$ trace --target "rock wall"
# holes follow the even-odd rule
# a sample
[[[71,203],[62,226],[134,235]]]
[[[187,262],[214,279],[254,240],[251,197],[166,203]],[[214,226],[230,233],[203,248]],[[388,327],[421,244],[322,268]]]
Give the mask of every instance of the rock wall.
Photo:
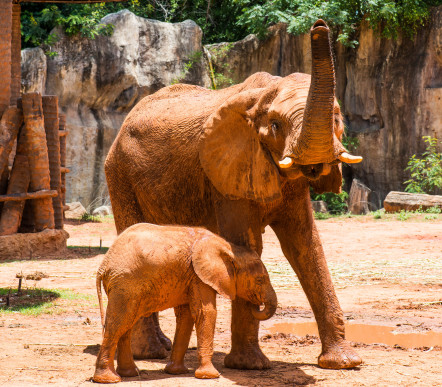
[[[79,201],[86,207],[95,208],[105,203],[108,197],[104,173],[104,161],[110,147],[125,117],[132,107],[143,97],[177,81],[202,85],[211,85],[202,58],[202,47],[201,42],[202,32],[194,22],[189,20],[174,24],[159,22],[138,17],[126,10],[104,17],[102,23],[115,25],[112,36],[99,36],[94,41],[78,36],[66,37],[61,30],[56,30],[59,40],[51,49],[59,54],[51,59],[44,56],[41,49],[23,50],[22,55],[22,91],[39,90],[49,95],[53,94],[59,97],[60,110],[67,115],[67,164],[71,171],[67,176],[66,202]],[[185,65],[191,61],[193,63],[189,71],[185,71]]]
[[[442,5],[433,10],[431,21],[427,27],[421,29],[413,40],[401,37],[397,40],[379,39],[367,25],[362,25],[359,38],[359,46],[355,49],[348,49],[337,43],[335,50],[335,61],[337,86],[336,95],[341,104],[349,134],[360,141],[355,153],[364,156],[364,161],[360,164],[345,167],[344,174],[348,184],[354,177],[359,179],[373,191],[371,195],[372,208],[379,208],[388,192],[394,190],[404,190],[403,182],[409,178],[404,170],[411,155],[422,152],[426,148],[421,136],[428,135],[442,139]],[[284,25],[277,25],[271,29],[269,36],[265,41],[259,41],[253,34],[236,43],[220,43],[208,47],[213,57],[215,72],[223,74],[224,79],[231,79],[235,82],[240,82],[256,71],[267,71],[274,75],[284,76],[294,72],[310,73],[311,59],[309,36],[305,35],[293,37],[287,34]]]
[[[115,25],[113,36],[101,36],[91,41],[77,36],[67,37],[57,30],[60,40],[51,48],[59,53],[54,59],[46,58],[41,49],[22,50],[23,91],[40,90],[45,93],[58,95],[61,111],[67,114],[68,140],[67,149],[70,172],[67,181],[67,202],[79,201],[93,209],[103,204],[107,198],[103,168],[106,155],[127,113],[142,98],[175,81],[211,86],[208,72],[202,57],[201,30],[193,21],[171,24],[140,18],[126,10],[104,17],[103,22]],[[337,96],[341,103],[350,135],[358,138],[359,144],[355,152],[365,159],[361,164],[345,167],[344,173],[348,184],[354,178],[358,178],[373,191],[371,198],[374,208],[380,207],[387,193],[392,190],[403,190],[407,176],[404,170],[410,155],[424,151],[423,135],[431,135],[442,139],[442,6],[434,9],[430,25],[421,30],[413,40],[402,38],[395,40],[377,38],[366,25],[360,28],[359,45],[356,49],[347,49],[337,43],[335,50]],[[240,82],[257,71],[266,71],[274,75],[284,76],[294,72],[310,73],[310,39],[308,35],[294,36],[288,34],[283,24],[271,28],[267,40],[259,41],[253,34],[236,43],[223,43],[207,46],[212,58],[217,81],[222,86]],[[192,63],[190,71],[184,70],[187,63]]]

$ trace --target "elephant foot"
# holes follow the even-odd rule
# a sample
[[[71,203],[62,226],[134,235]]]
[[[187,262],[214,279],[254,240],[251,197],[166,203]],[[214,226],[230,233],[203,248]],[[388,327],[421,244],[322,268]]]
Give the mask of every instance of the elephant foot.
[[[165,370],[165,372],[169,374],[173,374],[175,375],[180,374],[184,374],[189,372],[188,368],[183,364],[173,363],[174,362],[170,362],[166,365]]]
[[[140,318],[132,330],[131,347],[134,359],[163,359],[168,356],[168,352],[166,348],[162,343],[158,335],[158,332],[151,318]]]
[[[116,369],[117,374],[123,377],[132,377],[139,376],[139,372],[137,368],[137,367],[125,369],[123,369],[119,367],[117,367],[117,371]]]
[[[200,366],[195,372],[195,377],[201,379],[212,379],[217,378],[221,375],[220,374],[213,365],[214,364],[209,364],[204,366]]]
[[[230,353],[226,356],[224,360],[224,364],[227,368],[240,369],[258,370],[267,369],[271,368],[271,364],[268,358],[262,352],[258,345],[254,346],[245,348],[232,349]]]
[[[96,369],[95,373],[93,377],[93,381],[97,383],[117,383],[121,381],[121,377],[117,374],[111,370],[107,368],[108,369]]]
[[[318,358],[318,363],[319,367],[323,368],[332,369],[344,369],[353,368],[361,364],[362,360],[358,354],[354,351],[346,341],[344,341],[323,351]]]

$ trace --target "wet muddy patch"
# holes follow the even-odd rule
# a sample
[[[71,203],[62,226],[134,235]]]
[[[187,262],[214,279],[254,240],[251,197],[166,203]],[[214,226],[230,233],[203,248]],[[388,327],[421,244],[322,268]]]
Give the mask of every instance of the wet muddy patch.
[[[423,332],[404,333],[395,331],[395,327],[379,325],[358,324],[349,323],[345,325],[346,337],[350,341],[368,344],[384,344],[390,346],[398,346],[404,348],[419,348],[428,347],[426,348],[442,347],[442,332],[429,331]],[[287,322],[279,322],[267,328],[273,335],[284,334],[289,334],[297,336],[319,336],[316,322],[289,323]]]

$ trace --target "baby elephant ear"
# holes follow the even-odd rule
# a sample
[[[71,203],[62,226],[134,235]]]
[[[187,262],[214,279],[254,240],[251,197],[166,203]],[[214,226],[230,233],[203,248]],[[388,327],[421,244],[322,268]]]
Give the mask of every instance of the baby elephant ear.
[[[235,269],[233,263],[233,254],[229,244],[226,241],[210,238],[196,243],[192,250],[192,262],[194,270],[197,275],[203,282],[211,287],[224,297],[234,300],[236,296],[236,290]]]
[[[202,167],[215,188],[224,196],[233,199],[249,199],[261,202],[271,202],[281,197],[279,174],[277,168],[266,151],[260,143],[256,129],[248,116],[248,111],[257,104],[265,89],[258,89],[246,90],[231,97],[210,116],[204,125],[204,131],[199,151],[199,155]]]

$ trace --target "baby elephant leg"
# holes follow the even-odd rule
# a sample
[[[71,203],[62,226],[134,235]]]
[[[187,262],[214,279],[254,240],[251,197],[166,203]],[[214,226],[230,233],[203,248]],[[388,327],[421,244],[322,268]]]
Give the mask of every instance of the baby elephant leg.
[[[194,323],[190,310],[189,305],[185,304],[174,308],[176,319],[176,328],[170,360],[165,368],[165,372],[171,374],[180,374],[187,373],[188,369],[184,364],[184,356],[188,348],[189,343]]]
[[[192,316],[195,322],[197,341],[199,366],[195,372],[195,377],[203,379],[218,378],[220,374],[212,364],[213,348],[213,343],[217,311],[216,310],[216,291],[198,279],[191,287],[190,298],[190,305]]]
[[[107,309],[104,335],[103,340],[97,359],[95,372],[92,380],[99,383],[116,383],[121,381],[121,378],[115,370],[114,363],[115,352],[120,339],[124,335],[131,329],[134,324],[137,311],[137,302],[111,293],[109,296],[109,301]],[[127,340],[130,339],[130,332],[122,341],[123,359],[127,353],[127,349],[124,348]],[[128,361],[122,361],[126,364]],[[121,307],[125,304],[125,308]]]

